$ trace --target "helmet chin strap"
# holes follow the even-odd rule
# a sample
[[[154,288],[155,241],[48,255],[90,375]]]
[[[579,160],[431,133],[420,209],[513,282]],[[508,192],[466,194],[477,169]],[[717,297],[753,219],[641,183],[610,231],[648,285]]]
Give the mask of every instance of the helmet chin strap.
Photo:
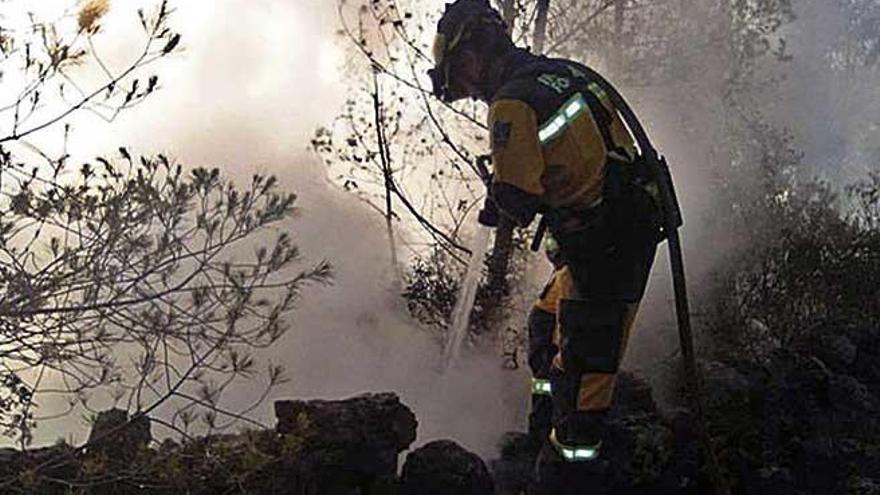
[[[478,84],[476,85],[480,92],[477,98],[482,101],[489,101],[493,95],[493,84],[491,76],[493,71],[491,66],[483,68],[480,75]]]

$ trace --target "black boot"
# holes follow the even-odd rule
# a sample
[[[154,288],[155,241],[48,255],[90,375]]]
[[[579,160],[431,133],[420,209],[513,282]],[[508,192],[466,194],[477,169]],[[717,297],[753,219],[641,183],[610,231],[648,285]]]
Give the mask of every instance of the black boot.
[[[535,480],[527,493],[531,495],[607,495],[609,483],[609,463],[601,458],[589,461],[567,461],[550,442],[546,442],[537,456],[535,467]]]
[[[553,400],[549,395],[541,394],[532,394],[531,409],[528,420],[528,431],[531,442],[533,453],[533,458],[537,455],[542,445],[546,442],[552,426],[553,408]]]

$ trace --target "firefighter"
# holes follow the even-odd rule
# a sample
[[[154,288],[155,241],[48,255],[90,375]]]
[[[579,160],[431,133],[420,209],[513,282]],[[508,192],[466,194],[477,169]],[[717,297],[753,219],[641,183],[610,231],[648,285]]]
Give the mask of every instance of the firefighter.
[[[607,414],[612,402],[616,375],[662,234],[655,190],[639,168],[635,142],[606,94],[579,62],[537,56],[514,45],[503,19],[485,0],[460,0],[448,5],[438,25],[434,47],[435,67],[429,72],[436,97],[447,103],[470,97],[488,104],[493,176],[479,222],[494,227],[500,214],[527,228],[540,213],[558,247],[557,268],[530,317],[530,363],[534,376],[530,432],[544,437],[537,465],[538,482],[545,493],[595,493],[571,484],[572,477],[595,480],[600,470]]]

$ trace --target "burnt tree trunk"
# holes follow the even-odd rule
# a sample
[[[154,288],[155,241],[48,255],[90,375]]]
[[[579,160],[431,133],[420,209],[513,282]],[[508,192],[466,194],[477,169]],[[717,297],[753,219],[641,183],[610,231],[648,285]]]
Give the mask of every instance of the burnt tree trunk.
[[[614,36],[615,40],[614,57],[615,68],[621,70],[623,69],[624,48],[624,29],[625,7],[626,0],[616,0],[614,7]]]
[[[501,303],[508,292],[507,274],[514,248],[513,241],[514,222],[502,214],[496,233],[492,253],[489,260],[487,286],[489,299],[486,306],[490,322],[499,320]],[[550,0],[537,0],[537,15],[534,33],[535,52],[539,54],[543,52],[546,38],[547,21],[550,4]],[[502,14],[510,30],[515,22],[514,0],[501,0]]]
[[[546,38],[547,23],[549,12],[550,0],[537,0],[537,9],[534,34],[534,52],[538,54],[543,54]]]
[[[507,273],[513,251],[513,240],[514,222],[507,217],[502,215],[495,233],[494,245],[488,263],[488,272],[487,287],[489,298],[487,308],[490,313],[497,313],[499,306],[507,292]]]
[[[508,27],[508,30],[512,32],[514,23],[516,17],[515,4],[515,0],[499,0],[498,2],[500,6],[501,14],[504,20]]]

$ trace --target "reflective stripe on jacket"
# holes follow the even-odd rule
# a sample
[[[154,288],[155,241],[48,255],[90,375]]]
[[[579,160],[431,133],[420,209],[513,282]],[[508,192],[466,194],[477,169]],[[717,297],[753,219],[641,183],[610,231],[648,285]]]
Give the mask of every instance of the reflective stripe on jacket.
[[[529,224],[537,209],[570,208],[577,209],[595,204],[601,197],[608,153],[627,161],[635,155],[634,141],[607,97],[575,62],[526,55],[494,97],[489,109],[489,124],[494,170],[493,195],[500,209],[523,225]]]

